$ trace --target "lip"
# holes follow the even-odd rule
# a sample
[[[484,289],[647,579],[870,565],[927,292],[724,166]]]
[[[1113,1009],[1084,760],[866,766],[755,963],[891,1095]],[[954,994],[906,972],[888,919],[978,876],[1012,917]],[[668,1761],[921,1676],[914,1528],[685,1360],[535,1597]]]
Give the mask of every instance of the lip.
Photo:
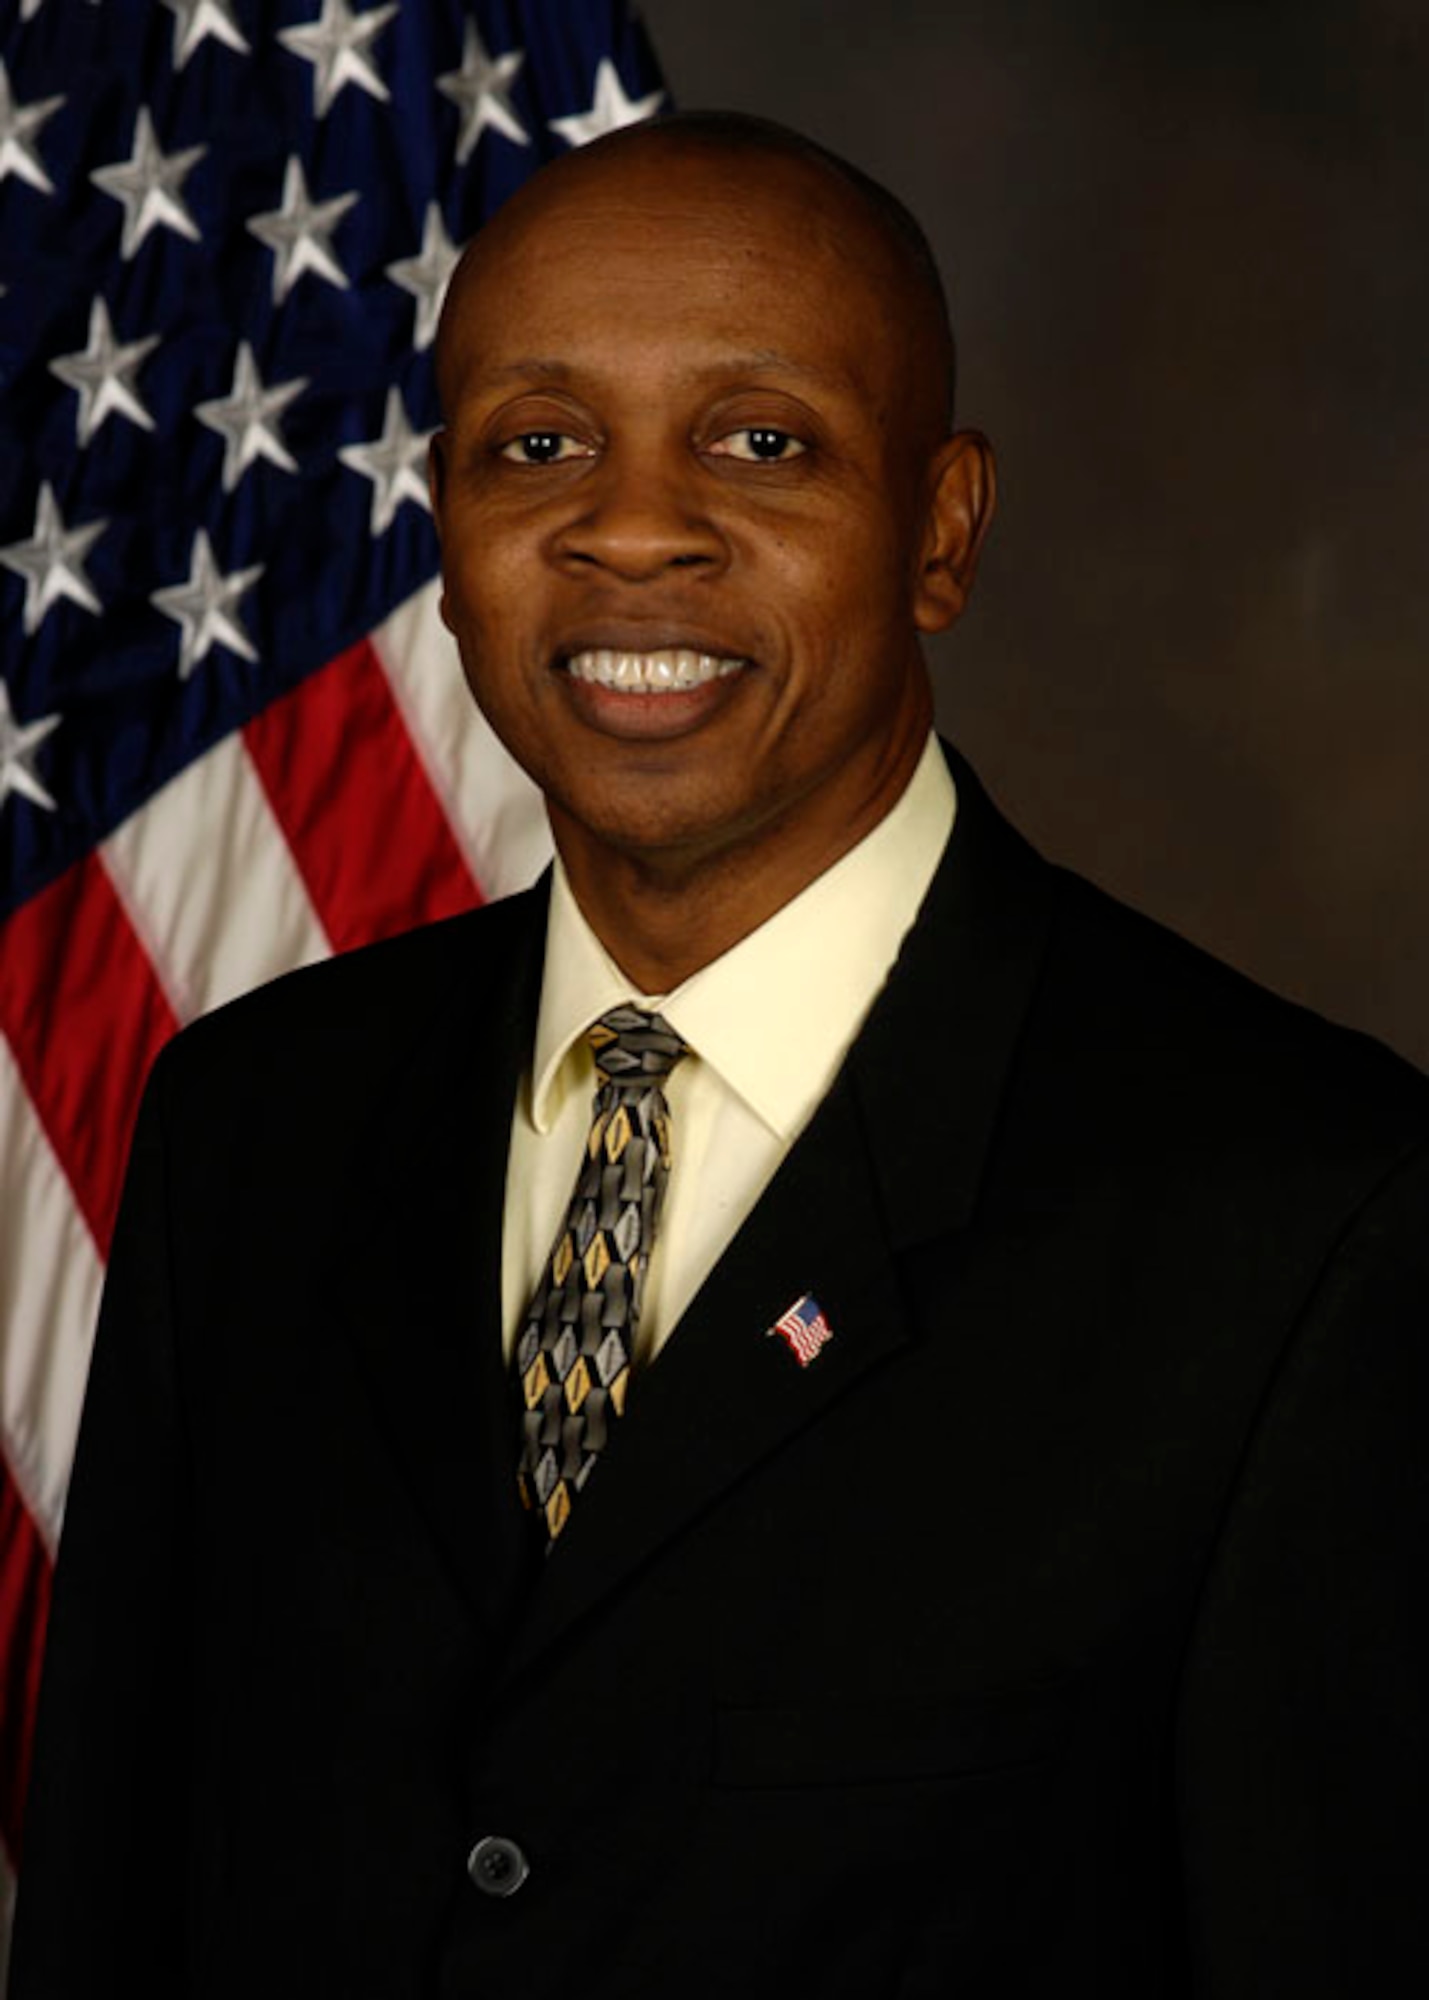
[[[561,647],[549,664],[558,688],[582,724],[599,735],[625,742],[672,742],[697,730],[734,702],[755,670],[755,663],[726,640],[713,640],[704,631],[696,637],[682,629],[675,637],[669,628],[634,630],[628,626],[598,626]],[[745,660],[739,671],[703,682],[695,688],[665,688],[658,695],[627,688],[608,688],[593,680],[581,680],[569,672],[565,662],[584,652],[663,652],[667,649],[710,654],[722,660]]]
[[[739,697],[752,672],[747,668],[690,689],[651,693],[610,688],[562,673],[559,680],[566,699],[582,722],[601,735],[631,742],[671,741],[695,732]]]
[[[697,732],[738,698],[759,665],[741,644],[707,629],[674,624],[619,620],[583,626],[563,638],[549,664],[566,699],[582,724],[601,736],[629,743],[670,743]],[[593,650],[648,652],[682,649],[745,662],[741,670],[690,689],[647,693],[607,687],[575,677],[566,668],[571,657]]]

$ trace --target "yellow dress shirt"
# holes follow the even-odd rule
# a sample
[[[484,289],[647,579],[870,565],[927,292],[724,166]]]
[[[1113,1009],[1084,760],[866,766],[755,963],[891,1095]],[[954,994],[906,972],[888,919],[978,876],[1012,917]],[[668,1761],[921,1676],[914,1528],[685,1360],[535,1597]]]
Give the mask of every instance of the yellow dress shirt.
[[[519,1091],[511,1134],[504,1206],[503,1313],[507,1356],[567,1208],[590,1121],[596,1075],[584,1033],[609,1008],[627,1002],[662,1014],[691,1050],[668,1079],[672,1162],[657,1239],[648,1270],[637,1337],[637,1360],[647,1361],[659,1350],[828,1090],[885,980],[920,906],[953,826],[955,787],[935,737],[931,735],[913,778],[890,812],[859,843],[761,926],[665,996],[636,993],[584,919],[558,859],[555,865],[533,1065]]]

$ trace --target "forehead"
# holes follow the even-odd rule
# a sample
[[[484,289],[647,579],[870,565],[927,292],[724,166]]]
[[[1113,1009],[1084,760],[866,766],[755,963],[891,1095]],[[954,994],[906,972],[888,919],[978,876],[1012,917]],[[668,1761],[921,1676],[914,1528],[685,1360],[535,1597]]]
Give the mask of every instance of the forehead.
[[[892,358],[889,295],[898,282],[896,258],[853,194],[822,169],[794,160],[729,156],[653,146],[622,159],[570,160],[567,174],[542,176],[485,230],[454,288],[443,339],[444,392],[472,370],[483,376],[528,356],[568,365],[584,356],[665,361],[672,367],[715,369],[722,355],[776,358],[879,399]]]

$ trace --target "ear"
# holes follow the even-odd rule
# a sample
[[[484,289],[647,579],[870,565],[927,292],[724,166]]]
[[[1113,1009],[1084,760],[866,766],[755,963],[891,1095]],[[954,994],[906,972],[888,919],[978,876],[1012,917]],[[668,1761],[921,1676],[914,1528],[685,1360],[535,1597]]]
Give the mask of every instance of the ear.
[[[996,481],[992,446],[978,431],[958,431],[939,448],[929,468],[929,495],[920,565],[915,583],[914,616],[918,631],[931,634],[952,626],[966,606],[984,539],[994,513]]]
[[[433,433],[428,446],[427,463],[427,479],[433,517],[440,534],[440,519],[446,481],[446,434],[444,429],[438,429]]]
[[[440,544],[442,540],[442,517],[447,471],[446,438],[445,431],[439,428],[432,436],[428,446],[427,463],[427,476],[432,515]],[[439,602],[439,615],[450,630],[451,624],[447,609],[446,592],[443,588]]]

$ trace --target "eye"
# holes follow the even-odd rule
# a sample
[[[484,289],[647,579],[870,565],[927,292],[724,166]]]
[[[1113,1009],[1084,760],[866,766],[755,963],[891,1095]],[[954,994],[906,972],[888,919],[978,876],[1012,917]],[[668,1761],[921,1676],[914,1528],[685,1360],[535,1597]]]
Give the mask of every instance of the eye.
[[[746,462],[763,463],[785,462],[804,453],[807,447],[789,432],[771,426],[751,426],[738,429],[717,440],[711,448],[713,454],[727,456]]]
[[[500,446],[500,455],[507,460],[531,466],[544,466],[575,457],[588,455],[588,448],[567,434],[552,430],[532,430],[518,435]]]

